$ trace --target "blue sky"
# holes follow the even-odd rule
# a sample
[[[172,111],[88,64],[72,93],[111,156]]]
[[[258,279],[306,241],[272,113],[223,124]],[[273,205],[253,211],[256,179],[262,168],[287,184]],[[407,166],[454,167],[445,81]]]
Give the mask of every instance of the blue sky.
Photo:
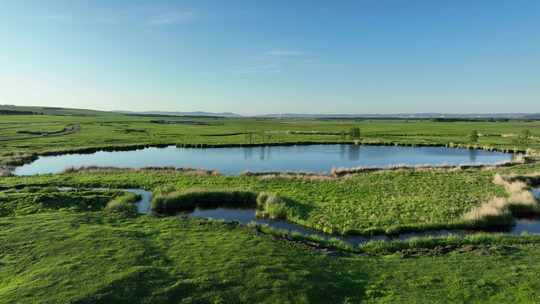
[[[231,111],[246,114],[295,112],[310,113],[487,112],[540,112],[540,1],[507,0],[444,1],[386,0],[327,1],[233,0],[198,1],[76,0],[0,0],[0,104],[63,106],[110,110]]]

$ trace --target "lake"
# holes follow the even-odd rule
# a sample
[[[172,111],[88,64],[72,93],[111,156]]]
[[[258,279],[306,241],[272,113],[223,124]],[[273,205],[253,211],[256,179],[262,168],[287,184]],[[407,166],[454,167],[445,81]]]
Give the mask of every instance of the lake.
[[[421,165],[441,166],[448,165],[494,165],[512,160],[513,154],[509,153],[439,147],[414,147],[350,145],[334,144],[332,145],[308,145],[286,146],[208,148],[180,148],[173,146],[162,148],[148,148],[137,150],[108,152],[102,151],[89,154],[69,154],[53,156],[41,156],[36,161],[16,168],[14,172],[17,175],[29,175],[53,173],[58,173],[72,167],[93,166],[107,166],[129,168],[160,167],[193,168],[198,169],[216,170],[225,175],[236,175],[246,171],[258,172],[273,171],[300,171],[316,173],[328,173],[334,168],[375,167],[382,168],[400,165],[414,166]]]

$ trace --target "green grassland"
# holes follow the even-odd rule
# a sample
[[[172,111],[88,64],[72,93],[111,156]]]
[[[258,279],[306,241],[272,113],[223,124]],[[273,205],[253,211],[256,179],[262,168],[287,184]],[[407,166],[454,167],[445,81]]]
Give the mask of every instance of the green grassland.
[[[171,170],[93,170],[27,177],[0,177],[0,303],[472,303],[539,303],[540,237],[489,235],[463,240],[453,238],[412,240],[407,242],[369,243],[356,252],[322,249],[309,243],[288,241],[271,233],[265,234],[254,228],[216,221],[111,212],[107,207],[134,200],[115,190],[63,192],[56,187],[99,188],[142,188],[153,191],[230,190],[274,193],[286,198],[286,214],[289,221],[328,232],[369,234],[461,226],[464,213],[494,197],[508,195],[503,187],[491,182],[495,174],[526,174],[540,171],[538,163],[491,169],[433,170],[388,170],[358,173],[346,178],[308,178],[241,176],[220,176]],[[308,142],[351,142],[343,133],[355,126],[361,129],[361,141],[403,144],[470,144],[468,134],[475,129],[481,134],[478,145],[507,149],[540,149],[540,122],[484,122],[284,120],[272,119],[173,117],[143,117],[93,114],[89,115],[0,115],[0,163],[11,164],[37,154],[92,148],[168,144],[246,144]],[[526,142],[516,140],[523,130],[530,130],[532,137]],[[62,133],[73,124],[80,127]]]
[[[347,178],[322,180],[313,180],[282,178],[262,178],[251,176],[198,176],[175,171],[149,170],[134,171],[130,170],[116,171],[95,171],[33,177],[14,177],[0,180],[0,186],[7,187],[18,185],[38,185],[43,187],[58,186],[128,188],[143,188],[154,191],[166,188],[182,191],[193,189],[234,189],[257,192],[272,192],[288,198],[287,218],[293,222],[328,232],[343,233],[377,233],[412,229],[414,230],[450,227],[461,224],[464,213],[496,196],[505,197],[504,188],[491,183],[495,171],[465,170],[450,172],[446,170],[425,171],[404,170],[357,174]]]
[[[175,218],[156,218],[145,216],[129,218],[95,212],[52,211],[21,216],[0,217],[0,303],[361,303],[480,303],[533,303],[539,301],[540,246],[535,243],[510,245],[494,244],[463,248],[446,253],[420,255],[407,257],[400,253],[384,255],[349,255],[315,250],[306,246],[276,239],[268,235],[256,235],[251,229],[223,223]]]
[[[472,130],[477,130],[481,136],[475,145],[514,150],[536,149],[540,148],[540,122],[524,122],[520,121],[500,122],[445,122],[423,121],[387,121],[345,120],[341,121],[296,119],[240,118],[164,117],[143,117],[120,115],[88,116],[10,115],[1,115],[0,120],[0,142],[2,146],[0,153],[0,164],[12,162],[17,156],[77,150],[92,148],[108,148],[122,146],[170,144],[209,144],[213,145],[312,142],[351,142],[350,138],[346,135],[352,127],[359,127],[361,132],[360,141],[369,143],[422,144],[440,145],[457,144],[470,145],[469,135]],[[528,129],[532,136],[526,143],[519,141],[519,134]],[[80,126],[76,132],[53,134],[73,125]],[[44,135],[31,135],[23,131],[44,132]],[[169,123],[157,123],[164,120]]]

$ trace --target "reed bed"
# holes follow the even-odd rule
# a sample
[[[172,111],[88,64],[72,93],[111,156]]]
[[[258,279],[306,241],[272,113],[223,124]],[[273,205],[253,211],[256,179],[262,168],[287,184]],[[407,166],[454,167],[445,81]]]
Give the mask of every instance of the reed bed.
[[[465,220],[475,227],[489,227],[503,225],[511,225],[514,217],[540,215],[540,204],[534,196],[528,184],[522,181],[515,180],[511,181],[508,180],[500,174],[496,174],[493,179],[493,183],[500,186],[503,186],[508,193],[508,197],[496,197],[485,203],[471,210],[464,215]]]
[[[209,170],[188,168],[166,167],[153,167],[133,168],[111,167],[89,166],[84,166],[80,167],[69,167],[61,172],[65,174],[74,173],[103,173],[126,172],[137,172],[166,171],[179,172],[183,173],[187,175],[196,176],[220,176],[219,172],[215,170]]]

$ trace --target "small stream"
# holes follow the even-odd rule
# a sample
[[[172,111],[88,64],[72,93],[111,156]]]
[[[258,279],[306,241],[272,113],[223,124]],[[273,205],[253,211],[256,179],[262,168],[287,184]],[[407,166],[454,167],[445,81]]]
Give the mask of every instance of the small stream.
[[[283,220],[275,220],[260,218],[256,216],[255,208],[227,208],[221,207],[209,209],[197,208],[191,212],[186,212],[179,214],[185,216],[218,220],[222,220],[228,222],[237,222],[241,224],[245,224],[254,223],[292,232],[297,232],[305,236],[316,235],[325,239],[335,238],[343,241],[353,246],[357,246],[368,241],[375,240],[406,240],[415,237],[439,237],[451,235],[463,235],[476,233],[479,231],[459,230],[432,230],[428,231],[403,233],[391,236],[383,235],[378,235],[370,237],[354,235],[344,236],[324,233],[318,230],[309,228]],[[516,235],[520,235],[523,233],[536,234],[540,234],[540,218],[531,218],[529,219],[516,219],[514,226],[505,231],[493,231]],[[88,190],[115,190],[133,193],[141,196],[141,200],[137,203],[138,212],[142,214],[151,214],[151,208],[152,192],[141,189],[118,189],[96,188],[91,188]],[[63,187],[58,189],[62,191],[74,191],[81,190],[76,188]],[[535,197],[540,200],[540,187],[533,190]]]
[[[261,225],[266,225],[273,228],[299,233],[305,236],[316,235],[325,239],[335,238],[354,246],[373,240],[383,240],[400,239],[405,240],[413,237],[432,236],[442,236],[452,234],[463,234],[463,231],[449,230],[439,230],[433,231],[405,233],[393,236],[379,235],[369,237],[356,235],[349,235],[345,236],[336,234],[329,234],[313,229],[283,220],[275,220],[262,218],[258,218],[254,209],[222,208],[207,209],[197,208],[192,212],[187,212],[182,214],[192,217],[222,220],[229,222],[236,222],[243,224],[255,223]]]
[[[526,233],[535,234],[540,234],[540,218],[523,218],[521,219],[517,219],[515,225],[512,229],[512,234],[520,234],[526,232]],[[540,188],[537,188],[532,190],[535,198],[540,201]]]
[[[276,220],[257,218],[254,209],[225,208],[219,208],[207,209],[197,208],[193,211],[184,214],[191,217],[221,220],[228,222],[238,222],[242,224],[256,223],[263,225],[267,225],[273,228],[282,229],[291,232],[295,231],[306,236],[311,235],[316,235],[325,239],[335,238],[343,241],[353,246],[357,246],[368,241],[375,240],[406,240],[415,237],[441,237],[451,235],[463,235],[476,233],[479,231],[461,230],[432,230],[428,231],[403,233],[391,236],[383,235],[378,235],[370,237],[353,235],[346,236],[327,234],[320,231],[282,220]],[[540,234],[540,218],[534,218],[530,219],[516,219],[514,226],[504,231],[499,230],[494,232],[501,232],[514,235],[520,235],[523,233]],[[535,197],[540,200],[540,187],[533,190]]]

